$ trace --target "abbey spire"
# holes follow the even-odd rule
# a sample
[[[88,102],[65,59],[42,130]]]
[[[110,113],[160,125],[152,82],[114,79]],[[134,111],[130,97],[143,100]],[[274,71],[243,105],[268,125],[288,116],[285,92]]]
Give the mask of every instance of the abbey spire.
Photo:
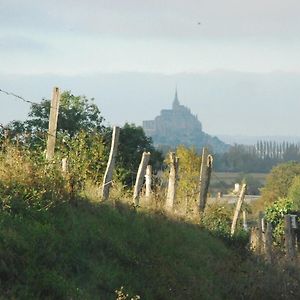
[[[174,109],[180,106],[180,104],[178,98],[177,87],[176,87],[174,100],[173,101],[172,108]]]

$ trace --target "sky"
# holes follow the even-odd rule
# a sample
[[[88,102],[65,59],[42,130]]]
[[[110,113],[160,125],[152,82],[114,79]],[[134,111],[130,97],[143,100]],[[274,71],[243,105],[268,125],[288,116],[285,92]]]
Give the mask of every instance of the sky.
[[[152,119],[164,108],[170,107],[174,96],[175,87],[178,86],[180,101],[198,115],[206,132],[214,134],[243,135],[298,135],[297,126],[300,97],[300,20],[298,16],[300,9],[300,1],[296,0],[180,0],[86,0],[34,1],[0,0],[0,89],[14,92],[34,101],[51,97],[52,86],[59,85],[62,90],[68,90],[95,99],[109,124],[121,124],[126,121],[141,124],[143,119]],[[0,123],[26,117],[29,107],[3,94],[0,97]]]

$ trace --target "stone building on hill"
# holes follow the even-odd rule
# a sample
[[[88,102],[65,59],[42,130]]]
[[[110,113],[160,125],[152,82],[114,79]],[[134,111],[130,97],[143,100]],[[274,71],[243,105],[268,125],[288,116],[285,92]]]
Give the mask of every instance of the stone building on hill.
[[[197,116],[191,113],[190,109],[180,104],[177,91],[176,91],[172,106],[172,109],[162,109],[160,115],[153,120],[143,121],[143,128],[146,135],[152,137],[154,144],[161,147],[175,147],[179,145],[192,146],[200,149],[204,146],[208,146],[215,152],[223,152],[227,150],[228,146],[216,137],[212,137],[202,131],[202,125]]]

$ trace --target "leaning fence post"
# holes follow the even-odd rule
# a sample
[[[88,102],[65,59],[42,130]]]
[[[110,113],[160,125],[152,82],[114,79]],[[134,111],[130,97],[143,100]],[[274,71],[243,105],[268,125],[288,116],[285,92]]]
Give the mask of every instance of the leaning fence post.
[[[284,227],[285,239],[285,243],[286,255],[288,260],[293,260],[296,256],[295,245],[295,241],[294,234],[291,223],[291,219],[290,215],[285,215],[284,218]]]
[[[199,212],[202,213],[204,212],[207,200],[207,196],[209,187],[212,168],[212,164],[213,160],[212,156],[208,154],[208,148],[204,147],[202,152],[202,156],[200,172],[200,180],[199,184],[200,188],[199,203]]]
[[[264,229],[264,214],[261,210],[258,215],[258,228],[257,245],[257,253],[261,255],[262,254],[263,254],[265,250],[265,246]]]
[[[53,90],[51,103],[50,110],[49,120],[48,135],[46,153],[46,159],[48,160],[52,160],[54,156],[54,154],[56,139],[57,124],[59,107],[60,96],[60,92],[58,87],[54,87]]]
[[[248,231],[247,217],[246,212],[247,211],[243,210],[243,229],[246,231]]]
[[[152,188],[151,190],[152,180],[152,167],[151,165],[147,165],[146,169],[145,180],[146,191],[145,192],[145,197],[148,204],[149,204],[151,198]]]
[[[109,197],[109,191],[112,184],[112,180],[115,162],[115,158],[116,158],[119,139],[120,128],[114,125],[112,135],[112,140],[109,158],[108,162],[103,181],[102,192],[102,200],[104,201],[108,199]]]
[[[140,163],[137,175],[134,189],[133,200],[134,205],[137,206],[139,205],[139,196],[143,183],[144,175],[145,177],[146,168],[150,159],[150,152],[143,152],[142,158]]]
[[[234,233],[236,229],[237,223],[239,216],[241,208],[242,205],[245,197],[247,185],[245,184],[243,184],[238,200],[236,206],[231,227],[231,235],[234,235]]]
[[[265,249],[266,261],[270,264],[271,264],[273,259],[272,254],[272,224],[269,222],[268,221],[265,233]]]
[[[168,185],[167,196],[165,206],[165,210],[169,213],[173,211],[174,204],[176,193],[177,180],[178,174],[179,158],[177,157],[176,156],[175,152],[171,152],[169,155],[170,161],[170,168]]]

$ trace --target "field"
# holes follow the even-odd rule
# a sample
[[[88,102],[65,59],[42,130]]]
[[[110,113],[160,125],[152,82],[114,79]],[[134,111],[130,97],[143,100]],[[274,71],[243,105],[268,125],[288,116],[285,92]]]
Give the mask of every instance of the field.
[[[210,192],[214,197],[219,191],[223,194],[227,194],[234,190],[234,183],[240,183],[244,179],[248,186],[248,193],[250,194],[259,195],[259,189],[265,184],[267,175],[269,174],[264,173],[250,173],[244,174],[236,172],[213,172],[211,178]]]
[[[235,183],[237,178],[241,177],[241,173],[235,172],[214,172],[212,178],[212,183],[216,182],[216,181],[220,180],[228,184]],[[247,173],[247,175],[252,177],[254,178],[263,184],[265,183],[267,175],[269,175],[266,173]]]

